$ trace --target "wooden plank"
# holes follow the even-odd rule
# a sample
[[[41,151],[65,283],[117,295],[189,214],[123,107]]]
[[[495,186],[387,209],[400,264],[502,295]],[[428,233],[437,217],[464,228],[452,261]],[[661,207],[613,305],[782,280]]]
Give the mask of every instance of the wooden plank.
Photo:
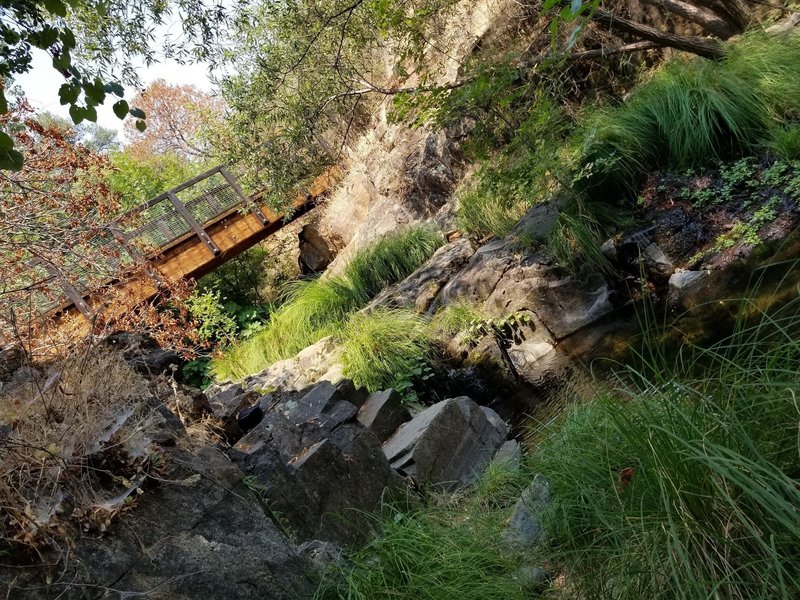
[[[176,210],[192,228],[200,239],[211,252],[215,256],[220,253],[220,249],[187,208],[177,197],[174,192],[170,191],[168,196]]]

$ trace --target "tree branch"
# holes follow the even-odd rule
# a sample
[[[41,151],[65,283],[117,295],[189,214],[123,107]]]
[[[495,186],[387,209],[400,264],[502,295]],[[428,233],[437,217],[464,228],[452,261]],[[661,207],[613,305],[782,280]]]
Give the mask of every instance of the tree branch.
[[[597,8],[592,15],[591,19],[603,26],[614,31],[625,33],[665,46],[692,53],[710,59],[719,59],[724,55],[721,43],[717,40],[703,37],[690,37],[664,32],[649,26],[617,16],[610,12]]]
[[[692,4],[678,0],[644,0],[644,2],[650,4],[661,7],[667,11],[699,25],[711,34],[725,40],[739,31],[729,22],[717,15],[703,10]]]

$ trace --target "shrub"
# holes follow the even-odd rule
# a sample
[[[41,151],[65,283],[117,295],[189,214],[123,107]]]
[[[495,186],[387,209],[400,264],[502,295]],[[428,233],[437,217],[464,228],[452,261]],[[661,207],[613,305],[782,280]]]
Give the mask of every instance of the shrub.
[[[340,276],[325,277],[314,280],[296,282],[287,287],[285,303],[273,313],[266,327],[249,339],[228,349],[223,357],[215,359],[212,364],[212,372],[217,379],[240,379],[249,374],[258,372],[279,360],[288,358],[324,337],[338,332],[349,315],[363,306],[381,289],[404,278],[424,263],[443,242],[443,237],[428,227],[413,227],[401,232],[387,236],[357,253]]]
[[[381,309],[367,313],[360,313],[353,315],[341,333],[342,362],[345,376],[353,380],[356,385],[366,387],[370,392],[393,387],[400,380],[410,378],[427,363],[431,355],[432,349],[428,322],[419,316],[409,311]]]
[[[705,351],[682,350],[673,364],[663,360],[664,353],[654,352],[647,371],[630,371],[631,383],[572,408],[558,424],[546,431],[534,454],[533,468],[549,479],[553,501],[544,521],[553,539],[544,554],[562,565],[578,596],[588,598],[792,598],[800,587],[800,524],[796,510],[800,502],[798,442],[800,410],[795,400],[800,388],[795,369],[800,355],[798,306],[795,302],[753,326],[742,326],[734,336]]]

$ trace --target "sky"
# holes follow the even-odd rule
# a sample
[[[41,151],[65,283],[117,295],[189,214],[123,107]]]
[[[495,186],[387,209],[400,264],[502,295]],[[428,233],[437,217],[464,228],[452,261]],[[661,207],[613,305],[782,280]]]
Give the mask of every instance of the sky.
[[[58,89],[65,80],[52,68],[49,55],[42,50],[34,49],[32,67],[29,72],[14,79],[16,83],[21,87],[33,108],[38,111],[48,111],[69,119],[68,106],[59,105]],[[202,64],[180,64],[170,60],[148,66],[140,65],[137,71],[144,87],[155,79],[162,78],[174,85],[192,84],[205,91],[212,91],[213,87],[206,66]],[[111,106],[115,100],[109,96],[103,106],[97,107],[99,125],[119,131],[119,140],[124,140],[122,126],[123,122],[114,115]],[[130,101],[137,91],[129,88],[125,92],[125,98]]]

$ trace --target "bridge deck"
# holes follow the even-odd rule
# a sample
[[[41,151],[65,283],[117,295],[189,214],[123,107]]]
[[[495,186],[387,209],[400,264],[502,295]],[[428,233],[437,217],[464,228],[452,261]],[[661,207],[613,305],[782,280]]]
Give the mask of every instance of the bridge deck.
[[[103,227],[105,235],[95,243],[96,248],[110,247],[108,273],[137,273],[131,276],[106,281],[108,291],[103,298],[87,289],[88,271],[77,263],[69,273],[31,260],[28,265],[39,272],[38,297],[31,300],[39,313],[54,315],[62,328],[68,324],[71,331],[86,331],[100,310],[107,316],[114,316],[152,298],[158,293],[160,282],[201,277],[279,230],[314,207],[318,199],[331,186],[334,175],[329,172],[317,178],[306,195],[297,198],[289,215],[278,215],[262,200],[260,194],[246,195],[237,180],[225,166],[218,166],[140,205]]]

